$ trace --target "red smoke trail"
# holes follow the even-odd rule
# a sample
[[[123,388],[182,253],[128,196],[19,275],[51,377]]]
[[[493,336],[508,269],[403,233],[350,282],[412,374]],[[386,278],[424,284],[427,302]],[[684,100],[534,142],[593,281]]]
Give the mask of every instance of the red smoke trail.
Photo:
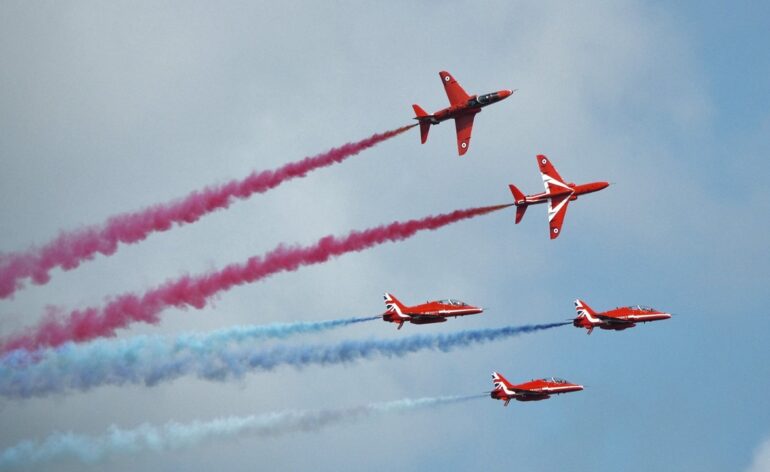
[[[170,203],[157,205],[134,212],[113,216],[100,226],[92,226],[69,232],[63,232],[54,240],[41,247],[34,247],[23,252],[0,255],[0,299],[9,297],[18,289],[22,287],[21,280],[30,276],[37,285],[47,283],[50,278],[49,271],[57,266],[67,271],[78,267],[80,263],[91,258],[97,253],[109,256],[116,251],[119,243],[131,244],[144,240],[150,233],[168,231],[174,224],[181,225],[194,222],[210,212],[226,208],[236,199],[245,199],[256,193],[263,193],[291,179],[305,176],[308,172],[340,162],[360,152],[406,131],[417,125],[409,125],[335,148],[324,153],[285,165],[275,170],[256,172],[241,180],[236,180],[190,193],[186,198]]]
[[[232,264],[214,272],[193,277],[184,276],[177,280],[169,281],[140,295],[124,294],[107,303],[103,308],[89,308],[72,311],[64,321],[50,314],[37,326],[28,333],[9,338],[0,344],[0,354],[19,348],[30,350],[45,346],[57,346],[68,341],[84,341],[99,337],[114,336],[117,329],[127,326],[133,322],[158,323],[159,314],[164,308],[171,307],[185,308],[191,306],[199,309],[204,307],[210,297],[238,285],[254,282],[280,272],[293,271],[302,266],[322,263],[333,257],[363,250],[390,241],[404,240],[423,230],[435,230],[452,223],[482,215],[511,206],[510,204],[466,209],[404,222],[395,222],[361,231],[354,231],[343,237],[327,236],[306,247],[280,245],[264,255],[252,257],[242,264]]]

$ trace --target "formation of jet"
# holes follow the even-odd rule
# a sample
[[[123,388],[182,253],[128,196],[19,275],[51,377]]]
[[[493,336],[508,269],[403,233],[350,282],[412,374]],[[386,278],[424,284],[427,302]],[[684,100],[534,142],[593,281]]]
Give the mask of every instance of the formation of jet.
[[[424,145],[427,140],[430,127],[448,119],[454,119],[456,127],[458,152],[460,156],[464,155],[468,149],[475,115],[480,112],[482,108],[509,97],[515,90],[502,90],[482,95],[468,95],[451,74],[443,70],[439,74],[451,105],[430,115],[416,103],[412,105],[416,115],[414,119],[419,120],[421,135],[421,141]]]
[[[493,372],[492,376],[494,388],[490,393],[491,398],[504,401],[504,406],[508,406],[509,402],[513,399],[520,401],[536,401],[548,399],[552,395],[579,391],[583,390],[583,386],[571,383],[565,380],[556,378],[544,379],[537,379],[515,385],[510,382],[497,372]]]
[[[537,161],[544,184],[545,192],[532,195],[525,195],[515,186],[511,184],[509,187],[513,195],[517,209],[515,223],[518,224],[522,219],[529,205],[548,203],[548,212],[551,240],[559,236],[569,202],[577,199],[579,195],[587,194],[601,190],[609,186],[608,182],[600,181],[577,185],[573,183],[566,183],[546,156],[538,154]]]
[[[659,311],[649,307],[638,306],[620,307],[612,310],[597,313],[582,300],[576,299],[575,304],[577,316],[573,321],[574,326],[580,328],[587,328],[589,336],[595,327],[606,330],[614,330],[619,331],[636,326],[636,323],[642,323],[667,319],[671,318],[671,314]]]
[[[409,322],[415,324],[422,324],[439,323],[447,321],[447,317],[455,317],[483,313],[482,308],[469,305],[461,301],[452,299],[433,301],[429,301],[424,304],[412,306],[406,306],[389,293],[385,293],[384,298],[386,310],[383,315],[383,320],[387,322],[397,323],[400,330],[405,322]]]
[[[475,116],[484,107],[509,97],[516,90],[502,90],[478,96],[468,94],[450,73],[442,70],[439,74],[451,106],[430,114],[416,104],[412,105],[420,127],[422,144],[427,141],[430,127],[450,119],[455,119],[458,154],[462,157],[468,150]],[[541,193],[526,196],[514,185],[509,185],[517,209],[515,223],[520,223],[529,205],[547,203],[550,240],[560,236],[568,205],[582,195],[599,191],[609,186],[608,182],[600,181],[582,184],[568,183],[560,175],[546,156],[538,154],[537,159],[545,190]],[[398,324],[398,330],[407,322],[418,324],[441,323],[452,317],[481,313],[482,309],[457,300],[442,300],[409,307],[404,305],[389,293],[384,294],[386,310],[382,316],[384,321]],[[581,300],[575,300],[577,317],[572,320],[574,326],[587,329],[589,335],[595,327],[607,330],[622,330],[633,327],[638,323],[668,319],[672,315],[646,307],[624,307],[597,313]],[[490,393],[491,398],[504,401],[506,407],[511,400],[524,401],[537,401],[547,399],[554,395],[584,390],[582,386],[558,378],[538,379],[514,385],[497,372],[492,372],[494,388]]]

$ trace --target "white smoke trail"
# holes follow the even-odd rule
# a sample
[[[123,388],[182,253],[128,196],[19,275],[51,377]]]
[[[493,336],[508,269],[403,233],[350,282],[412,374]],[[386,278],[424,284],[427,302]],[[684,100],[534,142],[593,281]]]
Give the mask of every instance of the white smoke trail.
[[[86,463],[95,463],[117,455],[127,455],[141,453],[146,451],[159,452],[188,448],[209,440],[222,439],[239,436],[252,436],[271,437],[296,432],[314,432],[328,426],[372,416],[390,413],[399,413],[466,401],[487,395],[429,397],[376,403],[346,409],[292,410],[241,417],[228,417],[207,421],[197,421],[190,423],[169,422],[161,427],[145,423],[134,429],[121,429],[115,426],[110,427],[104,435],[92,436],[71,433],[55,433],[40,441],[25,441],[0,452],[0,469],[30,466],[62,459],[74,460]]]

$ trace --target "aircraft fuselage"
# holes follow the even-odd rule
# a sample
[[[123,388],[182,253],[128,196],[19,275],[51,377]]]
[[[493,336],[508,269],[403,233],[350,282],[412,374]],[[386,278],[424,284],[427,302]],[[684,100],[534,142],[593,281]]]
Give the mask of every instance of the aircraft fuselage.
[[[386,292],[384,296],[386,311],[382,316],[383,321],[393,323],[397,323],[399,329],[407,322],[420,325],[422,324],[443,323],[450,317],[454,317],[478,314],[483,313],[483,308],[470,305],[455,299],[450,299],[433,301],[429,301],[423,304],[412,306],[406,306],[399,301],[392,295]]]
[[[506,89],[482,95],[478,97],[474,95],[469,98],[467,102],[442,109],[424,119],[435,125],[447,120],[456,118],[465,115],[474,115],[480,112],[482,108],[505,99],[511,95],[514,91]]]
[[[524,402],[529,401],[538,401],[547,399],[554,395],[579,391],[583,390],[584,386],[575,384],[559,379],[538,379],[516,385],[511,384],[499,374],[495,372],[493,375],[493,380],[495,387],[490,393],[491,398],[504,401],[507,407],[509,400],[515,400]]]
[[[577,185],[573,183],[567,185],[572,189],[570,200],[576,200],[578,196],[599,191],[609,186],[609,182],[598,181],[589,183]],[[570,191],[565,190],[561,192],[543,192],[536,194],[526,196],[524,200],[516,202],[517,205],[525,204],[528,205],[539,204],[548,202],[551,198],[570,194]]]
[[[579,299],[575,301],[575,305],[578,316],[573,321],[573,326],[587,329],[589,335],[594,328],[619,331],[634,327],[639,323],[643,323],[668,319],[671,319],[671,314],[660,311],[653,308],[637,306],[620,307],[604,312],[595,312],[583,301]]]

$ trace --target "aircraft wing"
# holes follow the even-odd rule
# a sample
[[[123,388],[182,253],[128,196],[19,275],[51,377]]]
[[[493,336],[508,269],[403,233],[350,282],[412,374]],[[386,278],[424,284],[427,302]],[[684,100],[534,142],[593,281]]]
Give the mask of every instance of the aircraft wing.
[[[416,324],[425,324],[445,322],[447,319],[442,316],[434,316],[419,315],[410,317],[410,322]]]
[[[438,73],[440,76],[450,103],[450,105],[454,106],[465,103],[469,100],[470,97],[454,78],[451,74],[445,71],[442,71]]]
[[[565,183],[563,178],[559,174],[548,158],[543,155],[538,155],[537,157],[539,169],[544,183],[545,191],[548,193],[558,193],[566,191],[572,191],[571,187]]]
[[[455,119],[457,138],[458,152],[460,156],[464,155],[468,150],[472,132],[473,122],[476,114],[469,114],[467,115],[462,115],[456,118]]]
[[[561,231],[561,229],[566,213],[569,202],[569,199],[573,193],[561,195],[553,197],[549,200],[548,215],[549,219],[550,239],[554,239],[558,237]]]
[[[518,396],[525,397],[533,397],[537,398],[542,397],[548,398],[550,395],[550,393],[537,390],[518,389],[514,388],[513,390]]]
[[[603,321],[607,323],[614,324],[622,324],[631,325],[635,324],[635,321],[627,320],[625,319],[612,317],[608,316],[598,315],[594,315]]]
[[[431,317],[442,316],[442,315],[439,310],[436,310],[432,311],[415,311],[411,313],[407,313],[409,316],[414,317]]]

